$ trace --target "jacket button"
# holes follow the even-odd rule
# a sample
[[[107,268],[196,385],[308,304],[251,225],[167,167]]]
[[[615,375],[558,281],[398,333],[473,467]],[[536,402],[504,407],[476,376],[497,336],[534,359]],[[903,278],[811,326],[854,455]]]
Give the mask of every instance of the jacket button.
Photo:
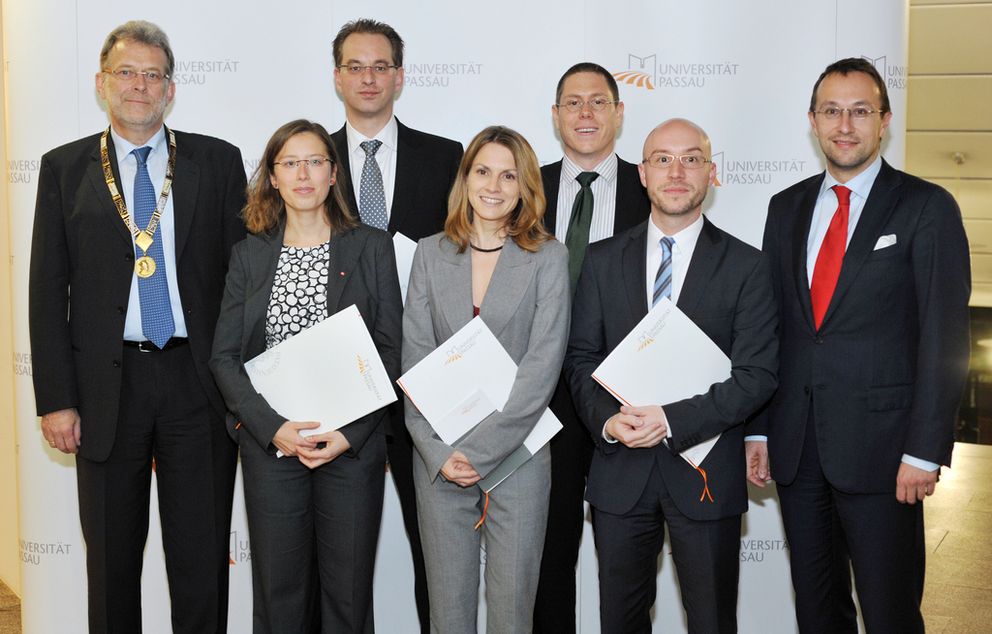
[[[803,389],[804,393],[808,395],[810,392],[810,387],[805,385]]]
[[[125,308],[122,306],[118,306],[117,309],[118,313],[122,315],[124,315],[126,312]]]
[[[823,342],[823,341],[822,337],[818,336],[814,340],[816,344],[822,344]]]
[[[113,367],[118,368],[122,367],[121,366],[121,362],[118,360],[114,360],[113,363]]]

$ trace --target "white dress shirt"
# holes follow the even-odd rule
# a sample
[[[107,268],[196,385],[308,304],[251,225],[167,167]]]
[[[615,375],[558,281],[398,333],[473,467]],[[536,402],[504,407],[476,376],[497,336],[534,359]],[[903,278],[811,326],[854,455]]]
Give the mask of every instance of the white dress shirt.
[[[386,208],[387,220],[391,217],[391,211],[395,181],[398,134],[398,127],[395,117],[391,117],[386,125],[373,137],[366,137],[352,126],[349,121],[345,124],[350,164],[350,176],[357,204],[361,204],[360,194],[362,173],[366,158],[366,153],[361,146],[362,142],[370,140],[380,140],[382,144],[375,154],[375,159],[378,165],[382,176]]]
[[[566,156],[563,156],[556,212],[555,236],[560,242],[565,243],[573,205],[581,186],[575,178],[584,171],[596,171],[600,176],[589,185],[593,195],[593,214],[589,231],[589,244],[612,236],[614,228],[618,163],[618,159],[616,153],[612,153],[591,170],[584,170]]]
[[[134,180],[137,170],[137,159],[131,152],[138,147],[151,147],[146,164],[155,192],[157,204],[164,183],[168,160],[168,144],[164,126],[143,146],[136,146],[119,135],[111,127],[111,135],[116,155],[120,181],[117,186],[124,198],[129,214],[135,219]],[[175,181],[153,239],[162,243],[167,283],[175,328],[174,337],[186,337],[187,333],[178,286],[175,250],[175,229],[174,202],[175,192],[184,185]],[[125,322],[124,339],[131,341],[143,341],[148,340],[143,333],[137,275],[132,272],[132,276]],[[146,228],[135,221],[141,231]],[[136,248],[136,253],[141,254],[141,250]]]

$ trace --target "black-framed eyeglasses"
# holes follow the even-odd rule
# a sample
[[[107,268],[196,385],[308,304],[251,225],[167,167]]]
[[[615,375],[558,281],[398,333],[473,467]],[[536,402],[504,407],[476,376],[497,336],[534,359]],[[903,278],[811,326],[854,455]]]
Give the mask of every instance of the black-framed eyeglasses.
[[[329,158],[325,157],[313,157],[304,159],[287,159],[282,161],[274,162],[272,166],[278,166],[288,170],[295,170],[302,166],[310,170],[316,170],[321,168],[326,164],[334,162]]]
[[[132,83],[137,80],[139,76],[143,76],[147,84],[158,84],[165,80],[170,79],[170,76],[159,71],[154,70],[148,71],[139,71],[128,68],[121,68],[116,70],[106,69],[102,71],[109,74],[119,81],[126,83]]]
[[[400,67],[396,65],[380,64],[367,65],[353,64],[345,64],[336,66],[340,70],[354,76],[363,75],[366,71],[370,71],[376,75],[386,75],[391,71]]]
[[[675,155],[657,152],[641,161],[645,164],[660,169],[669,169],[678,160],[685,169],[699,169],[703,168],[712,161],[698,154]]]
[[[828,120],[839,120],[846,111],[853,120],[865,120],[874,114],[884,112],[880,110],[867,107],[842,108],[836,107],[827,107],[820,110],[813,111],[815,115],[819,115]]]
[[[584,106],[588,105],[590,110],[599,112],[603,110],[609,105],[619,103],[616,101],[610,100],[604,97],[596,97],[589,100],[584,100],[577,98],[566,98],[561,103],[555,104],[558,109],[564,108],[570,112],[576,113],[581,111]]]

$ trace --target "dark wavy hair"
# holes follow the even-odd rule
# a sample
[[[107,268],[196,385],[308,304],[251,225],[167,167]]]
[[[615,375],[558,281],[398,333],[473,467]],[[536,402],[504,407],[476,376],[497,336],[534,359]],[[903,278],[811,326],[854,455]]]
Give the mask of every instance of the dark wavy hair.
[[[262,158],[249,183],[246,204],[242,215],[248,230],[253,233],[270,233],[284,221],[286,213],[285,204],[280,193],[271,183],[276,158],[290,138],[300,133],[311,133],[318,137],[324,145],[332,166],[336,171],[335,183],[331,187],[325,206],[325,213],[333,234],[341,233],[357,226],[359,222],[351,212],[343,192],[348,185],[346,170],[340,168],[340,162],[331,137],[321,124],[303,119],[298,119],[285,124],[275,131],[265,147]]]

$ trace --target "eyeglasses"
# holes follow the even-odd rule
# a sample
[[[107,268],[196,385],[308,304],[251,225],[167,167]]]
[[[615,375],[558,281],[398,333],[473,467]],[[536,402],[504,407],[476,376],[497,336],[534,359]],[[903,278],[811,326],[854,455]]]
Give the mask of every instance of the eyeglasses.
[[[659,169],[669,169],[678,160],[685,169],[693,170],[704,168],[706,164],[713,162],[700,155],[693,154],[681,155],[674,155],[662,153],[655,153],[644,159],[643,163]]]
[[[119,81],[126,83],[132,83],[136,81],[139,76],[143,76],[147,84],[157,85],[161,82],[170,78],[170,76],[158,71],[137,71],[133,69],[125,68],[114,70],[104,68],[103,72],[111,74]]]
[[[322,168],[325,164],[332,163],[331,159],[324,157],[314,157],[305,159],[289,159],[272,163],[274,166],[278,166],[288,170],[295,170],[302,165],[309,170],[316,170]]]
[[[376,75],[386,75],[392,70],[399,68],[400,66],[383,64],[366,65],[352,64],[340,65],[336,68],[338,68],[351,75],[356,76],[361,75],[370,70]]]
[[[619,103],[601,97],[597,97],[587,101],[577,98],[567,98],[561,103],[555,104],[558,109],[564,108],[570,112],[576,113],[581,111],[584,105],[588,105],[591,111],[602,111],[607,105]]]
[[[842,117],[843,113],[847,112],[852,119],[857,120],[864,120],[874,114],[883,111],[865,107],[844,108],[832,107],[829,107],[813,112],[822,116],[828,120],[836,120]]]

